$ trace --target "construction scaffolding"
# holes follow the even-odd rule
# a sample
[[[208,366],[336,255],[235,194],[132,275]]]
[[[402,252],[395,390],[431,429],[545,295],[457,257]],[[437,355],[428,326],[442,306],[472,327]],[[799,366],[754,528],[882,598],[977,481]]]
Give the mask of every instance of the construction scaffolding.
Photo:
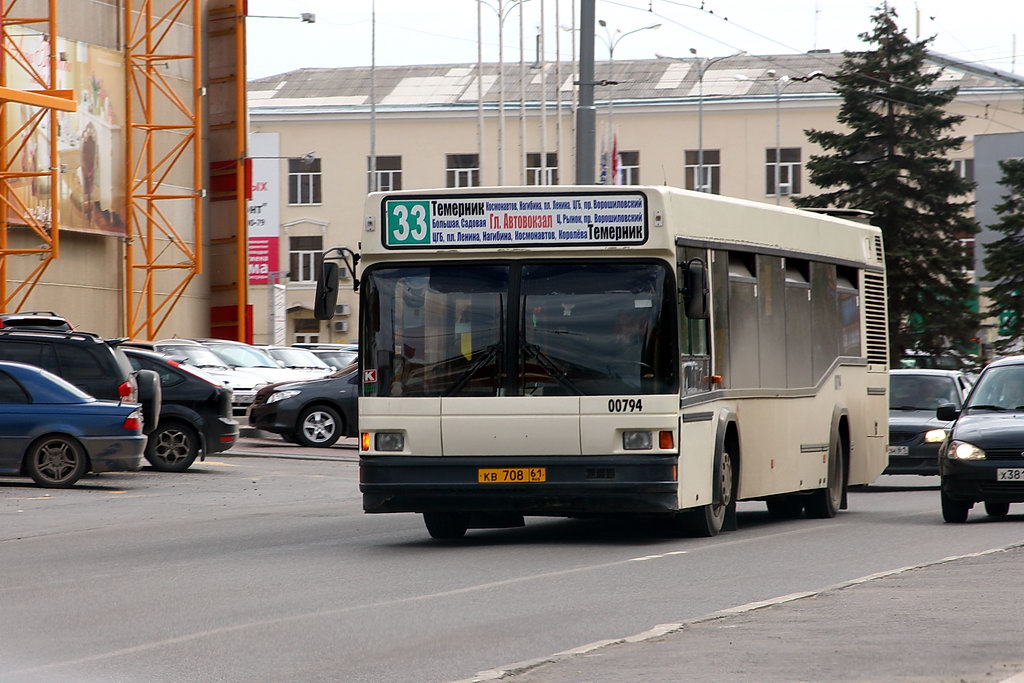
[[[0,311],[19,311],[48,267],[59,255],[59,200],[60,169],[58,159],[57,112],[77,110],[73,92],[56,89],[58,56],[53,36],[57,36],[57,0],[48,0],[46,15],[18,16],[26,5],[15,0],[0,0],[0,57],[4,66],[0,68]],[[27,27],[44,33],[45,70],[41,69],[24,51],[12,31],[16,27]],[[45,168],[24,168],[25,144],[38,135],[48,141]],[[37,256],[40,262],[12,289],[8,282],[8,257]],[[44,182],[49,186],[49,206],[28,206],[18,189],[30,182]],[[9,248],[8,231],[13,226],[30,230],[39,241],[38,248]],[[23,123],[9,131],[9,107],[25,105],[34,109]],[[9,68],[16,69],[38,88],[29,89],[9,89]]]

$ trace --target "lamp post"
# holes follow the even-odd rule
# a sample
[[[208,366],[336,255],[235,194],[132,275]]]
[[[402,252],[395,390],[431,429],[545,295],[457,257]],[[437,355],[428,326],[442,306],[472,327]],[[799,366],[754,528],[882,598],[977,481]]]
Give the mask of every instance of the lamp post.
[[[608,79],[603,84],[611,86],[617,85],[613,78],[614,49],[625,37],[641,31],[658,29],[661,25],[660,23],[634,29],[626,32],[616,29],[614,33],[610,31],[605,20],[599,18],[598,23],[604,30],[605,36],[598,35],[607,48],[609,53]],[[611,151],[614,120],[614,90],[610,90],[608,100],[608,122],[607,141],[609,152]]]
[[[815,72],[810,76],[792,78],[786,74],[776,79],[776,69],[768,69],[765,73],[766,79],[773,87],[775,95],[775,133],[774,166],[773,180],[775,201],[776,205],[781,204],[780,174],[781,168],[781,95],[786,86],[795,81],[805,81],[824,75],[820,72]],[[742,74],[736,76],[737,80],[759,80],[751,79]],[[792,185],[792,177],[790,180]]]
[[[705,73],[710,66],[722,60],[732,58],[746,54],[745,50],[733,54],[712,58],[702,58],[697,56],[696,48],[690,48],[689,52],[694,56],[692,60],[697,64],[698,86],[698,161],[696,189],[701,192],[708,192],[711,184],[705,182],[704,163],[703,128],[703,81]],[[692,59],[672,57],[658,54],[655,57],[668,60],[686,62]]]
[[[499,106],[499,121],[497,150],[498,162],[497,168],[498,174],[498,180],[497,185],[505,185],[505,170],[504,166],[505,156],[505,96],[504,73],[504,35],[503,30],[504,22],[511,10],[519,5],[521,13],[521,5],[528,0],[497,0],[497,7],[483,0],[477,0],[479,4],[484,4],[493,11],[495,11],[498,19],[498,47],[499,51],[498,64]]]

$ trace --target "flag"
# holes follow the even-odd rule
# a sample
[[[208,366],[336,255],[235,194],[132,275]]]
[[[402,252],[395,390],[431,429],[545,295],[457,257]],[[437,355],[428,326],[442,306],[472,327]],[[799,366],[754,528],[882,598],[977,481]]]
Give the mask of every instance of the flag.
[[[621,165],[617,145],[617,133],[614,133],[612,142],[611,161],[611,184],[621,185],[622,183]]]

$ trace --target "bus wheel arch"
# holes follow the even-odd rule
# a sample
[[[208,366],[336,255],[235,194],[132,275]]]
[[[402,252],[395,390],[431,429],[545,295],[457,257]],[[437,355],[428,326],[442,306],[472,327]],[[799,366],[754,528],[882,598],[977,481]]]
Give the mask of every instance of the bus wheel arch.
[[[730,411],[723,411],[719,418],[712,475],[712,499],[709,504],[681,511],[675,515],[675,523],[679,531],[686,535],[700,537],[712,537],[723,531],[736,530],[736,507],[738,488],[740,455],[738,429],[734,414]]]

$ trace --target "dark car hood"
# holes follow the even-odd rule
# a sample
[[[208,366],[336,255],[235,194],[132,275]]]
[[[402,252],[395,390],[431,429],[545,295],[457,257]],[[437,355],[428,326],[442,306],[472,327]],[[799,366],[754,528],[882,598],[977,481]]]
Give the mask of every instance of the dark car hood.
[[[910,430],[915,429],[925,430],[946,427],[950,423],[937,420],[935,410],[917,410],[911,411],[891,410],[889,413],[889,425],[890,429]]]
[[[1000,448],[1014,448],[1019,447],[1024,451],[1024,412],[1007,413],[1003,414],[990,412],[973,412],[962,416],[958,419],[954,428],[953,438],[971,443],[983,449]]]
[[[258,393],[265,395],[277,391],[291,390],[337,392],[346,387],[354,389],[359,385],[350,382],[348,377],[351,373],[341,376],[336,373],[323,378],[273,383],[261,388]]]

